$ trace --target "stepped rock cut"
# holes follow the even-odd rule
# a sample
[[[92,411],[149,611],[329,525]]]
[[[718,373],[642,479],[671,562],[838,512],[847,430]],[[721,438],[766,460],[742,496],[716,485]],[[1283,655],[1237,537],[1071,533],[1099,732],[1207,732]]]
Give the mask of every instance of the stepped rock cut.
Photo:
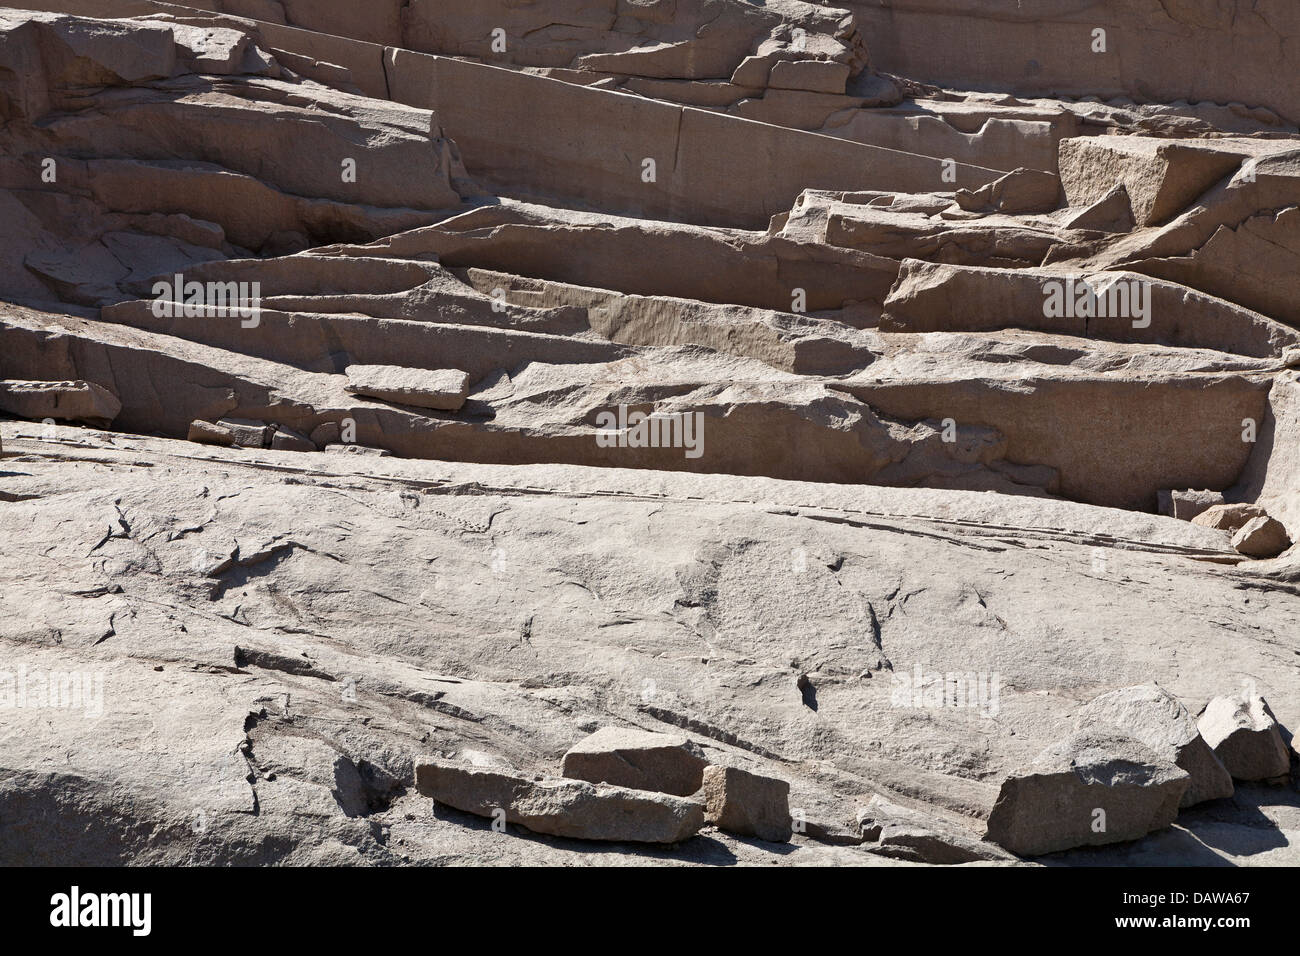
[[[507,822],[518,824],[535,832],[576,839],[674,844],[692,837],[704,823],[704,807],[700,803],[670,795],[572,780],[555,779],[536,781],[496,770],[434,762],[419,762],[415,768],[416,789],[422,794],[458,810],[488,817],[503,809]]]

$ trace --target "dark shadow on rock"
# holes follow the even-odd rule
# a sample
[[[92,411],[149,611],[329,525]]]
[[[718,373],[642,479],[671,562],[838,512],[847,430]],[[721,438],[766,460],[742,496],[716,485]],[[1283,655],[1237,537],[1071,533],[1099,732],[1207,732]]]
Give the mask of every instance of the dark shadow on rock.
[[[506,835],[559,850],[601,855],[606,854],[636,857],[648,863],[659,860],[683,862],[715,866],[732,866],[738,862],[737,857],[724,843],[708,833],[702,832],[691,839],[678,844],[664,845],[575,839],[536,833],[521,825],[506,824]],[[455,809],[433,801],[433,815],[435,819],[480,831],[491,831],[493,823],[491,819]],[[781,852],[791,852],[793,846],[743,840],[746,844],[761,848],[782,847]]]

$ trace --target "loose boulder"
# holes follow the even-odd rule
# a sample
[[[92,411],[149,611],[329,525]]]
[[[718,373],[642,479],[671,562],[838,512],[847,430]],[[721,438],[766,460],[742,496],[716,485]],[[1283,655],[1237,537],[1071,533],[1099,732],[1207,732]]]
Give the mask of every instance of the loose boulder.
[[[235,445],[235,437],[233,432],[225,426],[201,420],[194,420],[189,426],[187,434],[188,441],[229,447]]]
[[[702,792],[706,807],[705,821],[723,830],[772,842],[787,842],[793,834],[789,805],[789,784],[785,781],[752,773],[736,767],[714,765],[704,769]]]
[[[1212,506],[1192,519],[1192,523],[1203,526],[1234,533],[1252,519],[1265,516],[1264,510],[1257,505],[1246,503],[1232,503]]]
[[[217,425],[227,430],[231,434],[234,445],[247,448],[265,448],[269,445],[275,426],[268,426],[265,422],[256,420],[223,418],[217,421]]]
[[[704,807],[700,803],[671,795],[563,779],[534,780],[499,770],[426,760],[415,765],[416,788],[420,793],[455,809],[490,818],[503,811],[505,820],[538,833],[577,839],[668,844],[689,839],[704,825]]]
[[[1076,728],[1083,729],[1100,724],[1109,725],[1127,734],[1148,747],[1159,756],[1174,763],[1189,774],[1190,782],[1179,804],[1184,807],[1210,800],[1225,798],[1233,795],[1232,777],[1200,733],[1195,720],[1180,701],[1157,684],[1151,683],[1121,689],[1097,697],[1082,709],[1077,717]]]
[[[999,212],[1012,215],[1047,212],[1057,208],[1061,191],[1060,180],[1051,172],[1023,168],[1018,168],[998,179],[974,190],[958,189],[955,196],[957,203],[963,210],[977,212]]]
[[[108,426],[121,410],[121,403],[116,395],[102,386],[88,381],[9,381],[0,381],[0,411],[22,418],[41,420],[48,418],[63,421],[77,421],[99,426]]]
[[[1224,504],[1223,494],[1217,491],[1188,489],[1182,490],[1159,491],[1158,498],[1161,513],[1179,520],[1190,521],[1211,507]]]
[[[1034,856],[1084,846],[1093,846],[1138,839],[1153,831],[1169,826],[1174,820],[1190,780],[1188,773],[1132,738],[1116,732],[1094,729],[1078,732],[1044,750],[1029,766],[1010,775],[1003,783],[987,824],[986,838],[1020,856]]]
[[[1265,559],[1276,557],[1289,548],[1291,542],[1284,526],[1274,518],[1265,515],[1250,519],[1235,532],[1232,539],[1232,545],[1238,552],[1252,558]]]
[[[685,737],[624,728],[606,727],[574,745],[564,756],[561,771],[564,777],[642,790],[649,790],[687,797],[699,791],[707,762],[701,747]]]
[[[1199,732],[1235,779],[1243,781],[1272,781],[1287,776],[1290,766],[1290,757],[1275,717],[1265,700],[1257,694],[1216,697],[1210,701],[1198,719]]]

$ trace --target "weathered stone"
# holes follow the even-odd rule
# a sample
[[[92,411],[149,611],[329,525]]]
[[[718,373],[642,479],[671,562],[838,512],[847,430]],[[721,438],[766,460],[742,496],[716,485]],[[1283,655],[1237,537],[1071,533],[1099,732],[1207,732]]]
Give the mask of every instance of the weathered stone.
[[[1198,718],[1198,725],[1201,735],[1212,748],[1234,779],[1244,781],[1270,781],[1284,777],[1289,771],[1290,757],[1273,712],[1261,696],[1255,694],[1218,697],[1211,700]]]
[[[347,390],[352,393],[397,403],[433,409],[455,411],[463,405],[469,389],[469,376],[464,372],[453,369],[438,369],[432,370],[374,365],[352,365],[347,368],[348,379]]]
[[[1076,211],[1072,210],[1062,221],[1070,229],[1093,230],[1114,233],[1130,232],[1136,226],[1126,187],[1122,183],[1115,186],[1103,196],[1085,207]]]
[[[993,844],[981,840],[978,835],[953,822],[897,804],[875,794],[866,808],[858,811],[857,818],[862,831],[864,849],[878,855],[899,859],[939,865],[975,862],[1013,860],[1012,856]]]
[[[1233,534],[1232,545],[1237,551],[1251,558],[1266,559],[1277,557],[1292,545],[1286,529],[1279,521],[1266,515],[1249,519]]]
[[[311,431],[310,439],[318,449],[324,450],[326,446],[339,443],[341,435],[341,428],[339,422],[332,421],[323,423]]]
[[[537,781],[492,769],[427,761],[415,765],[415,781],[418,792],[456,809],[487,817],[504,810],[504,819],[536,832],[577,839],[675,844],[693,836],[704,823],[704,809],[701,803],[670,795],[573,780],[557,779]]]
[[[1187,489],[1189,490],[1173,490],[1169,492],[1169,515],[1179,520],[1190,521],[1211,507],[1224,504],[1223,494],[1216,491]]]
[[[710,765],[703,771],[702,794],[706,804],[706,819],[708,823],[729,832],[773,842],[787,842],[793,834],[789,804],[789,784],[785,781],[760,775],[732,766]]]
[[[309,438],[291,429],[281,426],[275,426],[270,441],[270,448],[279,450],[302,451],[313,452],[317,450],[316,444]]]
[[[236,444],[234,431],[224,425],[199,420],[195,420],[190,424],[187,434],[187,439],[194,442],[224,446],[232,446]]]
[[[955,195],[956,201],[963,210],[997,212],[1014,215],[1018,214],[1048,212],[1057,207],[1061,190],[1060,180],[1055,174],[1038,170],[1019,168],[998,179],[975,190],[959,189]]]
[[[1035,856],[1082,846],[1094,846],[1136,839],[1173,823],[1190,780],[1188,773],[1139,742],[1118,732],[1093,729],[1076,733],[1044,750],[1031,764],[1015,772],[1004,781],[988,820],[986,838],[1021,856]]]
[[[781,60],[773,65],[767,79],[767,85],[778,89],[803,90],[826,93],[844,93],[850,70],[850,64],[819,60]]]
[[[268,447],[276,426],[258,420],[222,418],[216,424],[220,427],[225,429],[231,434],[233,442],[236,446],[250,448],[263,448]]]
[[[77,421],[106,426],[116,418],[121,409],[121,403],[112,392],[100,385],[85,381],[30,381],[0,380],[0,411],[20,417],[41,420],[48,418],[63,421]]]
[[[389,449],[353,444],[342,444],[332,443],[325,446],[322,450],[326,452],[379,457],[389,457],[393,454]]]
[[[688,797],[700,789],[704,769],[708,764],[700,747],[685,737],[624,728],[606,727],[580,741],[566,752],[562,764],[562,776],[597,783],[606,783],[634,789],[656,791]]]
[[[1190,780],[1180,802],[1183,807],[1230,796],[1234,793],[1231,775],[1198,731],[1196,721],[1178,700],[1157,684],[1152,683],[1121,689],[1095,698],[1078,713],[1075,727],[1084,731],[1098,724],[1109,725],[1136,739],[1162,758],[1171,761],[1188,773]]]
[[[1062,140],[1060,148],[1060,177],[1070,206],[1087,206],[1104,199],[1118,183],[1125,187],[1136,223],[1142,226],[1158,224],[1170,218],[1229,172],[1239,166],[1243,157],[1241,153],[1140,136],[1095,136]]]
[[[29,382],[94,381],[118,397],[117,434],[6,417],[0,503],[6,670],[104,674],[113,733],[92,733],[75,707],[9,708],[0,722],[0,859],[27,864],[612,864],[823,864],[1007,858],[965,832],[995,804],[999,784],[1070,726],[1079,690],[1151,680],[1188,700],[1212,696],[1214,674],[1248,674],[1267,686],[1282,724],[1300,720],[1291,605],[1299,557],[1245,563],[1230,537],[1254,517],[1300,526],[1300,164],[1293,19],[1278,1],[1254,16],[1221,4],[893,0],[826,7],[794,0],[225,0],[181,8],[148,0],[58,0],[58,13],[0,12],[0,375]],[[411,752],[437,752],[526,783],[542,810],[580,806],[512,767],[555,767],[569,745],[605,725],[631,722],[708,743],[708,752],[788,778],[794,840],[779,850],[721,829],[668,851],[502,836],[451,811],[424,819]],[[1181,818],[1187,833],[1068,852],[1053,863],[1165,863],[1293,863],[1300,843],[1288,803],[1243,786],[1234,798]],[[347,391],[348,366],[462,371],[474,386],[456,413]],[[1190,750],[1184,718],[1123,698],[1112,718],[1160,753]],[[1154,514],[1161,489],[1218,489],[1246,507],[1174,522]],[[613,440],[601,423],[626,412],[699,427],[659,443]],[[218,419],[249,421],[253,447],[328,447],[337,454],[294,457],[176,440],[235,441]],[[865,850],[852,799],[865,789],[906,795],[909,812],[873,805]],[[1001,693],[957,709],[926,700],[991,676]],[[208,311],[169,287],[190,282],[207,301],[261,306],[253,316]],[[1089,30],[1106,28],[1107,55],[1086,54]]]
[[[1252,519],[1266,516],[1264,510],[1257,505],[1246,503],[1229,503],[1213,505],[1191,519],[1194,524],[1234,533]]]

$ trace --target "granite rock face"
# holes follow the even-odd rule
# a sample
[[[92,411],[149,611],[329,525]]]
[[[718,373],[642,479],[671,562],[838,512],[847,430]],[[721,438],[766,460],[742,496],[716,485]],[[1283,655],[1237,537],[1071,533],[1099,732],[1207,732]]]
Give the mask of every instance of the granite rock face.
[[[1297,863],[1300,817],[1287,739],[1300,715],[1300,158],[1293,11],[1243,0],[1001,6],[984,0],[537,0],[56,0],[0,11],[0,364],[0,860],[78,864],[419,864],[1016,863],[1049,852],[1061,863]]]

